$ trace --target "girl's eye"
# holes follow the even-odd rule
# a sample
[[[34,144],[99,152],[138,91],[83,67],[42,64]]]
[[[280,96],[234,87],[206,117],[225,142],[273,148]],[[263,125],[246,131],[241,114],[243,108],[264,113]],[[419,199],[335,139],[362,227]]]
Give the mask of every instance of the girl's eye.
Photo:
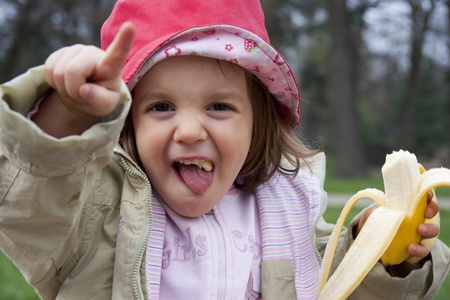
[[[212,104],[209,109],[211,110],[220,111],[233,110],[233,109],[230,105],[222,103],[214,103],[216,104]]]
[[[165,112],[173,110],[173,108],[167,103],[157,103],[153,105],[147,110],[152,111],[161,112]]]

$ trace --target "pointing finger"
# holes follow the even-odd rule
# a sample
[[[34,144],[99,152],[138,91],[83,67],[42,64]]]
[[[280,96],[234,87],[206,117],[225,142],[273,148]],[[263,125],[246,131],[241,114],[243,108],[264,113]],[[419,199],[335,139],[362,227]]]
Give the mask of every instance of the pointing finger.
[[[114,39],[107,49],[104,58],[99,61],[96,71],[91,80],[97,81],[98,80],[107,80],[119,76],[124,63],[125,63],[127,56],[132,46],[135,32],[135,27],[131,22],[127,22],[122,25]]]

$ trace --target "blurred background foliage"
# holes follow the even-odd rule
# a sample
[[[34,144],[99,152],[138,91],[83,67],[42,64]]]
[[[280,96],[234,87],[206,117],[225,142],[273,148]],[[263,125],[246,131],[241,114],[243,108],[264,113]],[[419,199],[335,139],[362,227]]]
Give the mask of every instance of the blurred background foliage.
[[[261,0],[266,16],[266,24],[272,43],[288,61],[297,78],[302,94],[302,118],[298,132],[313,144],[319,142],[318,137],[322,139],[331,166],[329,178],[369,178],[379,171],[386,154],[394,150],[405,149],[415,153],[426,167],[450,166],[450,0]],[[78,43],[100,45],[100,29],[116,0],[0,0],[0,82],[6,81],[36,65],[42,64],[50,53],[64,46]]]
[[[329,159],[337,161],[334,175],[341,177],[367,176],[373,167],[378,171],[387,153],[401,148],[415,152],[426,166],[450,165],[450,8],[450,0],[261,0],[266,16],[266,22],[271,41],[289,62],[298,80],[302,94],[302,119],[298,132],[314,143],[317,137],[322,137]],[[0,0],[0,83],[23,72],[28,68],[42,63],[51,52],[63,46],[79,43],[99,45],[99,33],[102,24],[109,14],[114,4],[115,0]]]
[[[344,177],[367,176],[374,167],[377,172],[384,161],[385,155],[393,150],[406,149],[416,153],[426,167],[450,165],[450,48],[450,1],[390,0],[315,0],[262,0],[266,15],[267,27],[273,43],[281,50],[293,67],[302,93],[302,116],[300,132],[312,137],[319,136],[323,138],[328,157],[336,161],[335,176]]]

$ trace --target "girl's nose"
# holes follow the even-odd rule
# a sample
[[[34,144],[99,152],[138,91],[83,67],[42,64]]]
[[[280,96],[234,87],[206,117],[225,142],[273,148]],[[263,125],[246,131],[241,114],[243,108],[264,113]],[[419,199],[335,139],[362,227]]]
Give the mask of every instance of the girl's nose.
[[[190,144],[200,141],[204,141],[207,137],[207,133],[201,120],[201,117],[194,114],[184,114],[180,116],[174,133],[173,138],[175,142],[181,142],[185,143]]]

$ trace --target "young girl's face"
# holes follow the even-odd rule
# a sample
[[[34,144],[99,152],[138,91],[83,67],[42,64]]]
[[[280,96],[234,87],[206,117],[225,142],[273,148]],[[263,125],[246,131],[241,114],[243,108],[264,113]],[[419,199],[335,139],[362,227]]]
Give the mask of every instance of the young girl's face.
[[[154,188],[167,204],[179,214],[190,217],[200,216],[213,208],[227,192],[234,182],[244,163],[249,151],[252,136],[253,116],[251,101],[248,94],[244,70],[230,63],[208,58],[193,56],[178,56],[163,60],[151,68],[135,87],[132,110],[132,114],[137,150],[143,166]]]

